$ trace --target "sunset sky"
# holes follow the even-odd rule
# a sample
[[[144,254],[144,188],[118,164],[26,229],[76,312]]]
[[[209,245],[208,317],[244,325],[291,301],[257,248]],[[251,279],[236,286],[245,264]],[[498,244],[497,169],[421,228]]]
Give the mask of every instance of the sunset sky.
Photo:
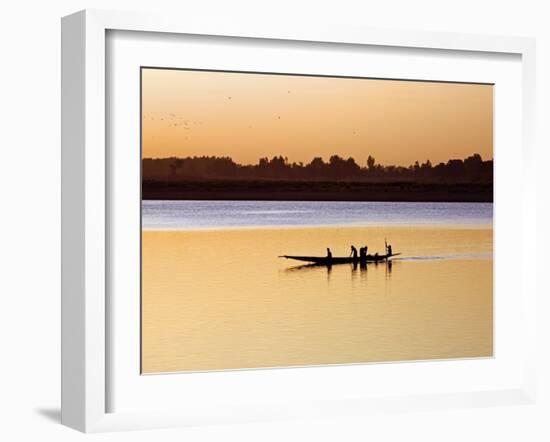
[[[327,160],[333,154],[354,158],[361,165],[365,165],[368,155],[374,156],[377,162],[386,165],[408,165],[417,160],[422,162],[429,158],[434,163],[454,158],[463,158],[478,152],[484,160],[493,159],[493,86],[484,85],[277,75],[150,69],[142,69],[142,149],[144,158],[200,156],[228,156],[240,164],[255,164],[260,157],[285,156],[291,161],[308,163],[313,157],[320,156]]]

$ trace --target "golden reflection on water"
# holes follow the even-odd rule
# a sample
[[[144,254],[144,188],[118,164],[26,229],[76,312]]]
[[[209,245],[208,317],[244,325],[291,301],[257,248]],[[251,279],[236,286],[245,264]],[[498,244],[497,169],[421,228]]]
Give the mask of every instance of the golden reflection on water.
[[[493,355],[493,290],[492,227],[486,226],[464,228],[448,227],[327,227],[213,230],[144,231],[142,238],[142,369],[144,373],[369,362],[488,356]],[[331,247],[334,256],[348,255],[351,244],[369,246],[369,253],[384,252],[384,237],[391,241],[394,252],[403,252],[392,264],[335,265],[330,268],[302,265],[298,262],[277,257],[283,254],[324,256],[326,247]]]

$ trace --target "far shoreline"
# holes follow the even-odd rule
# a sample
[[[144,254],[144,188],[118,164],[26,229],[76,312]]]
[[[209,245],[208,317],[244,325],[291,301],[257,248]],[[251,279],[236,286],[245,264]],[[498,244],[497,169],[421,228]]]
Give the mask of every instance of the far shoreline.
[[[336,182],[278,181],[196,181],[172,182],[142,181],[142,200],[169,200],[244,201],[248,200],[261,201],[323,201],[362,202],[448,202],[493,203],[493,183],[404,183],[400,182],[378,183],[340,181]]]

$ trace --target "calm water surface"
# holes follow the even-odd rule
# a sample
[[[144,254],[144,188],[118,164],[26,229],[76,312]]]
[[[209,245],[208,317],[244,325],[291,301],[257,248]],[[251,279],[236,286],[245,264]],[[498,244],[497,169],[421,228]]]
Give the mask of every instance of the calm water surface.
[[[236,202],[147,202],[143,204],[142,271],[142,363],[144,373],[329,364],[488,356],[493,353],[492,204]],[[367,244],[372,252],[383,252],[386,237],[401,256],[391,264],[370,264],[366,266],[336,265],[331,268],[307,266],[277,257],[282,254],[323,255],[329,246],[335,255],[348,255],[350,246]]]
[[[420,225],[449,224],[491,224],[493,214],[492,203],[437,203],[381,202],[320,202],[298,201],[144,201],[142,205],[143,227],[147,229],[179,229],[202,228],[247,227],[290,226],[370,225]]]

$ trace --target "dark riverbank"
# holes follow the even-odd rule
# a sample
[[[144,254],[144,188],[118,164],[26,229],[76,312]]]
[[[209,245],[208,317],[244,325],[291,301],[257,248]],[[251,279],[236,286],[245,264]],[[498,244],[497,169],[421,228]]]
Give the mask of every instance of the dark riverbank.
[[[169,182],[144,181],[142,187],[142,199],[147,200],[254,200],[289,201],[293,200],[306,201],[377,201],[430,202],[493,202],[493,185],[489,183],[422,183],[400,182],[377,183],[337,181],[327,182],[251,180],[227,180],[205,181],[191,181]]]

